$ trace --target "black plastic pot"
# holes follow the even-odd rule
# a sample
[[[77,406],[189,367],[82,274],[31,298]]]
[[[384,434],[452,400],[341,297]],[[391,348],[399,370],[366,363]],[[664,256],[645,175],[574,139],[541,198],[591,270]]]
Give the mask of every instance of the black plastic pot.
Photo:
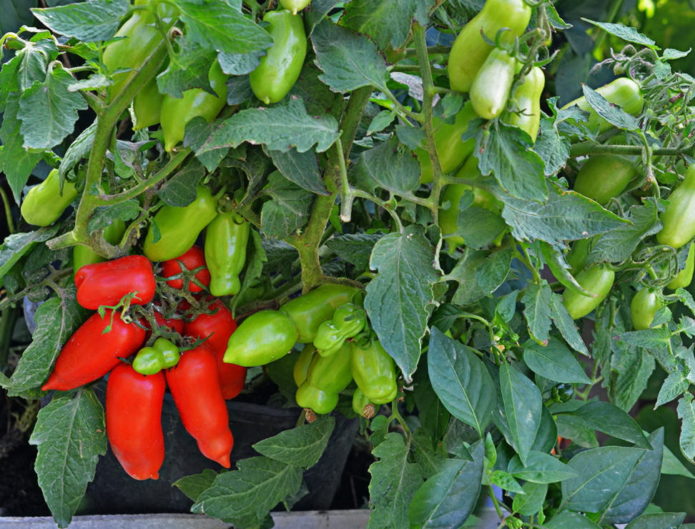
[[[185,431],[169,393],[165,398],[162,421],[165,436],[166,456],[158,480],[137,481],[127,476],[110,450],[98,463],[95,479],[89,486],[79,514],[179,513],[190,511],[191,501],[171,484],[184,476],[199,473],[208,468],[219,471],[224,469],[201,455],[194,439]],[[358,422],[336,414],[336,426],[325,452],[319,462],[305,473],[305,482],[309,492],[293,508],[301,510],[324,510],[329,508],[340,483],[340,479],[358,427]],[[231,427],[235,441],[231,462],[257,455],[252,447],[254,443],[295,426],[300,410],[296,408],[279,409],[250,403],[228,401],[228,407]],[[99,397],[103,401],[105,384],[101,383],[95,388]]]

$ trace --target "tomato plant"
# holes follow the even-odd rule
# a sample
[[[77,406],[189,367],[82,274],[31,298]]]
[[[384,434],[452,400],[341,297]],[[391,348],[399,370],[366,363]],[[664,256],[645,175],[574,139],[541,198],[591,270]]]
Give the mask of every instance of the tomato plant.
[[[491,502],[502,528],[681,527],[686,513],[673,513],[662,487],[672,475],[691,480],[695,453],[694,263],[695,259],[695,81],[674,66],[688,55],[620,23],[622,2],[594,8],[564,0],[92,0],[32,9],[33,23],[19,24],[0,39],[5,54],[0,73],[0,187],[8,233],[0,249],[0,383],[9,397],[41,411],[24,427],[37,447],[36,477],[58,527],[68,526],[108,445],[129,477],[160,480],[170,456],[185,462],[189,454],[167,452],[162,409],[170,405],[211,468],[174,483],[193,501],[191,509],[246,529],[269,526],[269,511],[300,498],[303,473],[320,460],[340,420],[360,421],[358,450],[370,451],[369,483],[358,505],[370,508],[369,529],[461,527],[472,519],[480,496]],[[293,411],[297,426],[252,445],[258,456],[236,460],[251,449],[230,427],[229,398]],[[655,408],[675,418],[663,429],[647,416]]]

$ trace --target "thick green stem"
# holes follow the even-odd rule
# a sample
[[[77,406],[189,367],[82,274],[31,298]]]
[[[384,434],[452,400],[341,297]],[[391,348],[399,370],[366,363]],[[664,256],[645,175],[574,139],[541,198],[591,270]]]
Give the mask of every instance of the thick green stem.
[[[164,39],[151,53],[119,95],[103,109],[103,113],[98,116],[95,135],[87,166],[85,181],[85,186],[76,215],[75,225],[72,231],[47,242],[48,247],[55,250],[79,244],[90,244],[88,222],[96,207],[103,204],[99,197],[101,189],[101,180],[106,156],[114,130],[122,113],[126,110],[135,96],[158,72],[166,56],[166,43]]]
[[[620,145],[606,145],[590,143],[579,143],[571,146],[570,155],[574,157],[596,154],[610,154],[633,155],[641,155],[644,150],[644,146]],[[693,150],[693,144],[683,148],[664,148],[652,150],[652,155],[659,156],[668,156],[685,154]]]

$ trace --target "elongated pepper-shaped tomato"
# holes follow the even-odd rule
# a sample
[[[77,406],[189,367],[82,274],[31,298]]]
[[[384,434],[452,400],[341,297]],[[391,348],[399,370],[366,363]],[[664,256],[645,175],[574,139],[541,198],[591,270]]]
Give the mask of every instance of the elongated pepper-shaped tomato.
[[[82,324],[64,345],[51,375],[41,389],[45,391],[50,390],[70,390],[91,382],[105,375],[119,363],[121,358],[127,358],[139,349],[145,340],[146,332],[136,324],[123,322],[119,314],[109,309],[105,311],[103,319],[97,312]],[[103,333],[110,326],[110,331]]]
[[[203,455],[225,467],[230,468],[230,456],[233,445],[233,437],[230,429],[227,409],[218,381],[217,364],[213,352],[204,345],[183,353],[178,365],[166,371],[166,379],[185,429],[197,440],[199,450]]]
[[[88,309],[96,310],[103,305],[115,306],[127,293],[135,292],[136,294],[131,303],[135,305],[144,305],[153,300],[156,284],[153,272],[152,264],[146,257],[139,255],[132,255],[109,261],[87,265],[80,268],[76,274],[74,279],[77,290],[77,300],[80,305]]]
[[[671,194],[668,198],[669,203],[665,210],[660,217],[663,227],[656,237],[659,243],[679,248],[691,241],[695,235],[695,164],[691,164],[688,169],[684,180]]]
[[[486,119],[493,119],[499,116],[506,107],[514,77],[516,68],[516,60],[504,50],[499,48],[493,50],[482,65],[471,87],[470,95],[473,108],[478,115]]]
[[[531,138],[535,142],[539,131],[541,114],[540,103],[541,96],[545,85],[545,77],[542,69],[538,67],[533,67],[526,75],[522,82],[514,89],[510,97],[512,104],[518,112],[510,114],[507,120],[510,124],[515,126],[526,132]]]
[[[246,376],[246,367],[223,362],[223,359],[229,338],[236,329],[237,324],[231,313],[222,301],[217,299],[208,308],[214,312],[210,314],[201,314],[191,321],[186,323],[184,331],[185,335],[203,339],[207,338],[205,343],[215,354],[217,361],[219,381],[224,399],[231,399],[235,397],[243,390]]]
[[[209,267],[211,279],[210,284],[210,292],[216,297],[238,294],[241,286],[239,276],[246,261],[246,253],[250,230],[250,225],[240,216],[233,212],[219,213],[206,229],[205,240],[205,259]]]
[[[125,471],[136,480],[157,479],[165,454],[161,417],[164,395],[166,387],[165,377],[162,372],[147,376],[137,373],[130,365],[123,363],[115,368],[109,376],[106,393],[106,431],[112,451]]]

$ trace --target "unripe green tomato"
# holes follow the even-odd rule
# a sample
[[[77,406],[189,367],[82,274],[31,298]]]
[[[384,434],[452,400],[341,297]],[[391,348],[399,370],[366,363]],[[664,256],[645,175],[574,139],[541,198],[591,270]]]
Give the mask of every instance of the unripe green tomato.
[[[308,408],[321,415],[331,413],[338,404],[339,398],[339,393],[328,392],[307,384],[305,384],[298,388],[295,395],[295,399],[298,405],[303,408]]]
[[[501,43],[510,44],[518,37],[522,35],[530,20],[532,12],[531,7],[523,0],[487,0],[482,10],[464,26],[454,42],[449,56],[448,71],[451,88],[457,91],[465,92],[469,91],[481,67],[493,49],[483,38],[481,32],[488,38],[494,41],[499,30],[506,28],[501,37]]]
[[[311,0],[280,0],[280,5],[285,9],[289,10],[294,16],[300,11],[306,8],[311,2]]]
[[[398,394],[397,378],[394,361],[375,337],[368,340],[356,340],[351,342],[352,352],[352,376],[360,389],[370,401],[376,404],[385,404],[394,400]]]
[[[668,245],[677,249],[691,241],[695,235],[695,164],[689,166],[684,180],[671,194],[668,198],[669,202],[660,219],[664,228],[657,234],[657,241],[661,244]]]
[[[133,130],[138,130],[156,125],[160,122],[161,108],[164,97],[159,92],[155,77],[150,80],[135,97],[133,101],[133,113],[134,117]]]
[[[592,241],[591,237],[586,239],[581,239],[573,242],[572,247],[566,258],[566,262],[570,265],[570,269],[571,273],[576,275],[579,271],[583,269],[590,251]]]
[[[679,288],[687,288],[691,283],[693,278],[693,274],[695,270],[695,243],[691,243],[689,247],[687,256],[684,268],[678,272],[668,284],[667,287],[672,290],[675,290]]]
[[[651,325],[657,312],[662,306],[661,294],[654,289],[644,288],[636,293],[633,297],[630,304],[632,324],[635,330],[641,330],[648,329]]]
[[[132,367],[137,372],[144,375],[154,375],[163,369],[163,360],[161,352],[152,347],[146,347],[139,350],[133,361]]]
[[[627,113],[633,115],[639,114],[642,110],[644,105],[644,101],[639,84],[629,78],[621,77],[595,90],[609,102],[618,106]],[[612,127],[612,125],[596,113],[586,100],[583,95],[567,104],[562,108],[566,108],[576,105],[581,109],[589,113],[588,124],[590,129],[603,132]]]
[[[354,412],[359,416],[368,419],[370,419],[374,417],[376,411],[375,406],[363,392],[358,388],[353,392],[352,407]]]
[[[159,238],[155,243],[155,230],[153,226],[149,228],[143,247],[144,254],[152,261],[165,261],[176,258],[182,255],[192,247],[200,233],[217,215],[217,200],[206,186],[198,186],[196,198],[191,204],[183,207],[177,207],[166,205],[155,214],[154,221],[159,232]]]
[[[180,358],[180,352],[177,346],[169,340],[161,337],[154,342],[153,347],[156,350],[160,353],[162,362],[162,368],[167,369],[176,366]]]
[[[306,55],[307,43],[303,19],[300,15],[293,15],[290,11],[284,10],[266,12],[263,19],[269,26],[268,30],[274,41],[273,45],[268,49],[266,55],[261,58],[259,66],[251,73],[249,79],[252,90],[258,99],[267,104],[279,102],[289,93],[299,77]]]
[[[574,319],[578,319],[587,315],[593,311],[609,294],[615,278],[615,273],[611,268],[601,265],[582,270],[575,278],[580,285],[586,290],[595,295],[592,297],[582,294],[574,290],[566,289],[563,294],[563,303],[569,314]]]
[[[455,117],[454,123],[450,124],[438,117],[433,118],[434,139],[435,147],[442,172],[447,175],[457,169],[472,152],[475,146],[475,137],[467,140],[462,140],[462,136],[467,130],[471,121],[478,118],[469,100],[462,107]],[[416,151],[421,170],[420,183],[425,184],[431,182],[433,177],[432,163],[428,153],[425,149],[419,147]]]
[[[637,175],[637,171],[632,162],[623,157],[614,155],[605,154],[592,156],[580,167],[574,186],[575,191],[603,205],[607,203],[610,199],[618,196],[623,193],[632,179]]]
[[[293,367],[293,378],[297,387],[300,387],[307,379],[310,367],[314,358],[317,354],[315,347],[313,345],[307,344],[298,356]]]
[[[538,67],[533,67],[528,73],[521,83],[514,89],[510,97],[512,106],[520,112],[510,112],[506,120],[510,124],[525,131],[531,138],[534,143],[539,132],[541,113],[540,104],[540,100],[545,84],[545,77],[542,69]]]
[[[77,189],[73,183],[65,181],[61,189],[58,169],[52,169],[43,182],[31,188],[22,202],[20,209],[21,215],[27,223],[38,226],[47,226],[56,221],[70,204],[77,196]]]
[[[296,327],[290,318],[281,312],[270,310],[264,310],[255,313],[244,320],[230,337],[224,357],[224,362],[247,367],[261,366],[277,360],[289,353],[297,340],[298,334]]]
[[[250,224],[234,212],[222,212],[206,227],[205,240],[205,260],[211,275],[210,292],[215,296],[219,297],[229,295],[235,295],[239,293],[241,286],[239,275],[242,271],[246,261],[247,246],[250,233]]]
[[[82,266],[102,262],[106,260],[95,252],[89,247],[80,245],[76,245],[73,250],[73,270],[75,274]],[[125,231],[125,222],[117,218],[108,226],[103,231],[103,237],[109,244],[118,244],[120,241]]]
[[[315,339],[319,325],[332,317],[336,308],[350,301],[358,290],[354,287],[335,284],[324,284],[308,293],[291,300],[281,307],[280,311],[288,315],[297,327],[299,334],[298,339],[299,343],[311,343]]]
[[[490,53],[480,69],[471,87],[470,94],[472,104],[476,113],[484,119],[493,119],[499,116],[505,110],[514,78],[516,67],[516,60],[503,49],[496,48]]]
[[[186,124],[196,117],[202,117],[209,122],[213,121],[224,107],[226,103],[227,93],[227,81],[228,77],[222,70],[216,59],[209,70],[209,80],[211,88],[218,95],[213,95],[207,91],[197,88],[186,90],[181,98],[175,98],[170,95],[165,95],[161,105],[160,119],[164,140],[165,151],[170,152],[184,139]]]
[[[338,403],[339,395],[350,383],[352,379],[351,368],[351,354],[350,345],[345,345],[338,352],[328,357],[314,355],[304,383],[297,389],[296,400],[299,406],[310,409],[319,414],[330,413]]]

